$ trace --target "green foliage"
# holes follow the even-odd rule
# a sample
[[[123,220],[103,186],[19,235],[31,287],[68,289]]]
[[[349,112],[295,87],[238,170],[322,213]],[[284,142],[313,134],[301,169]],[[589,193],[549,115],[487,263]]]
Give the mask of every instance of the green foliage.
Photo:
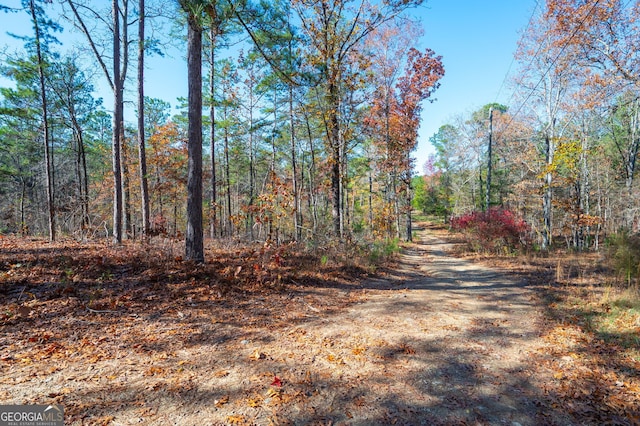
[[[637,279],[640,275],[640,234],[631,234],[625,230],[621,230],[607,238],[607,249],[608,259],[621,280],[629,287],[633,284],[638,285]]]
[[[472,114],[472,120],[479,123],[483,123],[489,119],[491,110],[495,111],[499,111],[501,113],[507,113],[508,107],[504,105],[497,103],[491,103],[485,105],[481,108]]]
[[[369,254],[370,260],[374,264],[386,259],[400,251],[399,241],[398,238],[386,238],[388,239],[380,240],[376,241],[371,245]]]
[[[413,178],[412,183],[412,187],[414,191],[414,196],[412,202],[412,208],[420,211],[425,214],[430,215],[437,216],[441,218],[447,218],[450,214],[448,195],[447,176],[440,173],[430,176],[418,176]]]
[[[427,212],[428,206],[429,196],[427,191],[426,183],[423,176],[415,176],[412,180],[412,186],[414,193],[412,201],[412,207],[423,212]]]

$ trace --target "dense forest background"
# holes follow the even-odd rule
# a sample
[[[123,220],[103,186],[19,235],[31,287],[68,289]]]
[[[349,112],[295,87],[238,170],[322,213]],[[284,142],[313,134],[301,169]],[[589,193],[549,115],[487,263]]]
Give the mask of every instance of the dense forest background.
[[[531,245],[545,250],[554,245],[579,250],[600,248],[607,237],[626,239],[638,230],[637,156],[640,145],[639,131],[638,60],[640,4],[630,1],[589,1],[547,0],[533,15],[522,35],[515,56],[517,70],[510,99],[506,105],[491,103],[469,114],[461,114],[430,138],[437,152],[424,168],[426,195],[418,201],[424,210],[463,220],[454,221],[453,226],[468,227],[468,223],[484,222],[468,212],[491,208],[496,212],[490,216],[503,225],[498,229],[511,235],[526,231]]]
[[[516,52],[517,75],[507,104],[490,103],[472,113],[459,115],[430,138],[437,153],[416,174],[411,152],[415,149],[423,102],[430,101],[444,73],[443,59],[419,45],[421,23],[411,20],[411,9],[423,4],[422,0],[377,2],[336,0],[251,2],[211,1],[115,1],[101,5],[75,0],[57,2],[26,0],[17,8],[1,7],[7,15],[27,14],[33,27],[16,36],[24,48],[3,53],[0,71],[15,84],[0,89],[0,232],[4,234],[71,236],[81,239],[110,236],[116,240],[161,235],[185,238],[199,259],[198,235],[247,241],[302,241],[316,244],[327,240],[412,239],[411,212],[416,209],[441,216],[459,226],[474,220],[511,221],[520,243],[545,250],[554,244],[579,249],[598,249],[607,236],[637,232],[639,203],[635,180],[640,134],[638,3],[634,2],[549,0],[534,11]],[[189,93],[177,101],[182,112],[172,116],[169,102],[144,96],[145,56],[162,54],[170,43],[181,47],[189,62]],[[113,90],[113,105],[104,105],[93,88],[100,78]],[[57,41],[62,27],[76,32],[81,43],[70,47]],[[481,219],[472,212],[495,211]]]
[[[437,87],[444,70],[440,59],[430,49],[419,51],[412,45],[420,36],[419,24],[409,19],[405,11],[421,2],[391,1],[372,6],[365,2],[153,2],[114,1],[110,6],[74,1],[53,5],[38,1],[22,1],[22,8],[6,9],[6,13],[29,13],[33,29],[20,36],[25,49],[3,55],[2,74],[15,82],[15,87],[1,88],[0,133],[2,148],[0,153],[1,233],[72,235],[78,238],[113,236],[117,240],[160,234],[181,238],[189,228],[187,194],[193,195],[190,178],[198,179],[204,227],[200,234],[251,241],[322,241],[330,237],[365,236],[405,237],[411,204],[412,150],[416,145],[422,103]],[[144,57],[160,53],[169,42],[181,45],[190,65],[189,95],[179,101],[182,113],[170,117],[171,105],[165,101],[144,96]],[[115,96],[113,108],[95,97],[94,85],[97,78],[106,79]],[[61,46],[55,38],[63,25],[80,33],[81,46]],[[153,37],[145,37],[145,26],[152,29]],[[194,79],[191,71],[197,68],[202,74]],[[195,144],[205,151],[194,155]],[[201,45],[193,50],[196,37]]]

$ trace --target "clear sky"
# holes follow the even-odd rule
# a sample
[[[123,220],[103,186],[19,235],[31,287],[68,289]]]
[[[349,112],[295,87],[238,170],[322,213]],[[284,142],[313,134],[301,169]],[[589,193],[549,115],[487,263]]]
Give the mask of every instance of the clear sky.
[[[457,114],[470,112],[490,102],[508,103],[512,92],[507,74],[512,63],[514,50],[521,33],[525,28],[539,0],[428,0],[426,5],[415,12],[424,24],[424,36],[420,43],[420,48],[430,48],[443,57],[446,74],[435,94],[436,101],[425,105],[416,158],[417,173],[421,173],[423,165],[433,151],[428,139]],[[164,57],[147,58],[146,85],[146,95],[166,100],[175,106],[177,97],[187,95],[185,54],[173,49]],[[0,13],[0,51],[5,46],[16,45],[16,40],[9,37],[7,31],[19,34],[28,34],[32,32],[26,13],[14,14]],[[102,74],[97,74],[96,84],[98,95],[105,98],[105,108],[110,109],[109,94]],[[20,6],[20,0],[3,0],[2,4],[16,7]],[[74,31],[66,27],[64,33],[59,39],[66,41]],[[11,85],[8,81],[0,78],[0,86]],[[108,7],[107,0],[97,0],[95,4],[103,3]],[[515,64],[511,69],[511,73],[516,69]],[[136,75],[133,68],[130,75]],[[130,85],[132,90],[136,84]]]
[[[424,106],[418,149],[415,154],[418,173],[422,173],[422,166],[433,151],[428,139],[439,130],[440,126],[448,123],[453,116],[473,111],[488,103],[497,102],[507,104],[511,99],[512,90],[508,74],[518,42],[539,0],[495,0],[491,1],[471,0],[430,0],[427,7],[421,9],[420,14],[424,26],[425,34],[422,47],[429,47],[444,58],[445,74],[441,86],[435,93],[436,102]],[[517,67],[514,63],[509,74],[513,74]]]

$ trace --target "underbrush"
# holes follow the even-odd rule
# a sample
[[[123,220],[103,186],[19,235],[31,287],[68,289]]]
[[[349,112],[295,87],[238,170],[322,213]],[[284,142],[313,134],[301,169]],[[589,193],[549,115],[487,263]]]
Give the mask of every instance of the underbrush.
[[[605,290],[600,301],[600,306],[594,309],[595,315],[591,320],[591,327],[596,334],[605,340],[620,344],[621,346],[634,352],[633,356],[640,362],[640,292],[635,289],[628,289],[610,288]]]
[[[610,266],[616,273],[616,281],[624,286],[639,288],[640,264],[640,234],[631,234],[627,231],[621,230],[609,237],[606,242],[606,255]]]
[[[489,258],[485,256],[484,260],[506,269],[527,275],[530,285],[539,289],[539,293],[546,304],[551,319],[561,324],[573,324],[607,345],[624,348],[627,356],[635,357],[640,362],[640,292],[635,284],[629,287],[627,280],[621,279],[619,270],[615,268],[615,259],[610,258],[608,254],[589,252],[578,253],[565,250],[558,250],[544,254],[525,253],[516,257]]]
[[[530,228],[528,224],[509,210],[500,208],[493,208],[485,212],[475,211],[451,218],[450,224],[451,230],[462,234],[470,250],[478,253],[509,254],[522,250],[530,245]]]
[[[359,271],[363,274],[375,274],[379,268],[387,266],[393,259],[395,255],[401,251],[401,246],[398,238],[375,239],[375,240],[363,238],[348,238],[342,241],[333,239],[325,241],[323,244],[316,243],[310,244],[305,247],[300,249],[305,251],[310,255],[318,259],[320,265],[324,267],[350,269]]]
[[[70,240],[52,243],[37,239],[3,238],[0,242],[0,307],[0,325],[13,323],[17,320],[53,309],[117,312],[134,312],[142,309],[144,299],[153,294],[154,302],[176,306],[186,301],[174,297],[195,298],[202,298],[233,301],[273,295],[284,295],[313,288],[358,288],[360,279],[370,273],[369,253],[360,248],[330,247],[314,250],[307,250],[299,244],[274,245],[262,244],[243,245],[210,243],[206,249],[204,265],[183,260],[183,244],[168,240],[157,240],[149,244],[127,241],[121,246],[114,246],[102,241],[80,243]],[[73,306],[67,304],[69,300],[73,301]]]
[[[368,248],[369,252],[369,256],[368,256],[370,263],[376,265],[387,260],[396,254],[400,252],[401,249],[398,238],[394,238],[392,239],[387,239],[374,242],[370,244]]]

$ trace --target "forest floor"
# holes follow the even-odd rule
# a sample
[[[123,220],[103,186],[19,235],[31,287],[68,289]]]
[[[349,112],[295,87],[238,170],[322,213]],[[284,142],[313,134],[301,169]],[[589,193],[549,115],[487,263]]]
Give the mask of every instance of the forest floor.
[[[338,261],[328,250],[312,257],[294,246],[208,249],[206,265],[197,266],[182,260],[173,244],[162,240],[148,247],[133,242],[117,248],[98,244],[0,238],[0,404],[62,404],[67,424],[108,425],[293,425],[527,425],[640,424],[640,358],[638,351],[639,316],[629,318],[607,334],[593,324],[606,307],[599,296],[592,304],[576,303],[598,290],[591,260],[544,257],[472,259],[454,255],[462,246],[441,228],[424,225],[415,243],[407,245],[392,267],[372,274],[354,259]]]

